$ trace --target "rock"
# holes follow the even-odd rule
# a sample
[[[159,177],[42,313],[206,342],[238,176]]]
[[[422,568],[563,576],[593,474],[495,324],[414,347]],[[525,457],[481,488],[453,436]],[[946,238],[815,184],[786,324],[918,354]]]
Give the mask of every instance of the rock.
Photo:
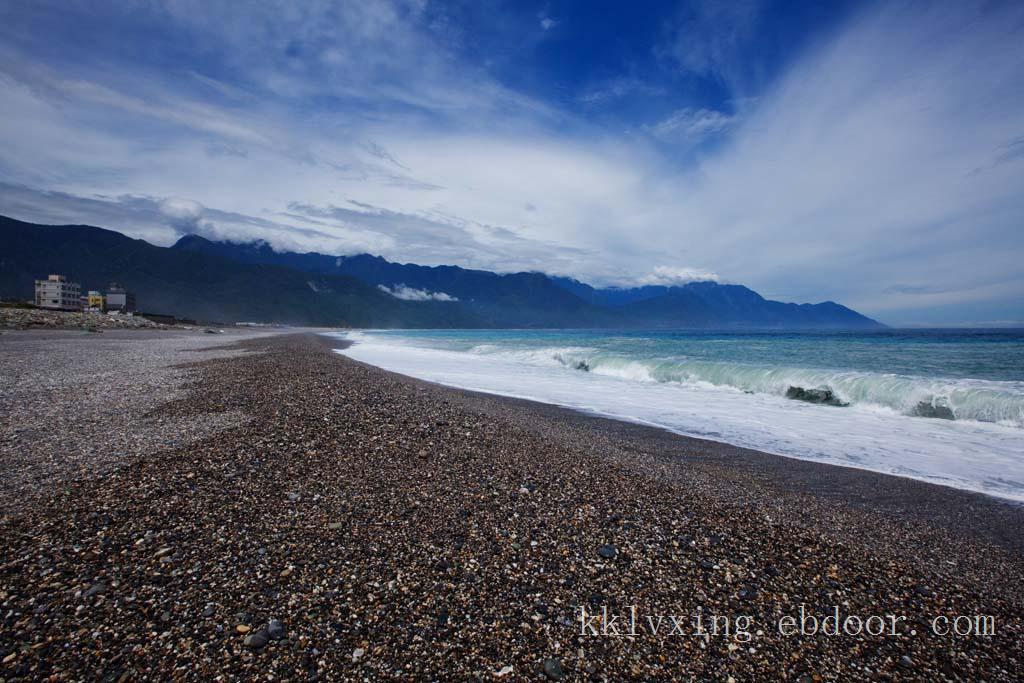
[[[365,654],[365,650],[362,648],[355,648],[352,653],[352,662],[356,662]]]
[[[165,547],[160,549],[155,553],[154,558],[162,558],[169,555],[173,552],[173,548],[169,547]]]
[[[617,550],[614,545],[606,544],[601,546],[598,550],[598,554],[603,558],[608,559],[613,559],[617,554]]]
[[[920,417],[950,420],[955,420],[955,416],[952,410],[948,406],[941,403],[933,403],[929,401],[921,401],[915,407],[913,414]]]
[[[245,646],[254,649],[262,649],[268,644],[270,639],[267,630],[262,628],[246,636],[243,642]]]
[[[297,502],[301,499],[301,495],[296,492],[287,492],[287,497],[290,502]]]
[[[919,595],[925,597],[934,597],[935,594],[933,590],[927,586],[920,585],[915,587],[915,592]]]
[[[899,665],[904,668],[914,668],[915,664],[912,658],[907,655],[903,655],[899,661]]]
[[[208,618],[214,615],[215,611],[214,605],[207,606],[202,612],[201,617]]]
[[[787,390],[785,396],[790,399],[825,405],[844,407],[850,405],[838,398],[831,389],[827,387],[818,389],[806,389],[802,387],[794,386],[790,386]]]
[[[243,624],[238,624],[235,628],[236,632],[243,634],[249,633],[251,631],[251,627],[247,625]]]
[[[338,530],[344,527],[344,523],[340,522],[333,522],[328,524],[328,529],[331,530]]]
[[[560,661],[554,658],[547,658],[543,664],[543,672],[550,680],[560,680],[565,676]]]
[[[267,625],[267,632],[270,638],[274,640],[280,640],[284,638],[286,634],[285,628],[282,622],[276,619],[270,619]]]

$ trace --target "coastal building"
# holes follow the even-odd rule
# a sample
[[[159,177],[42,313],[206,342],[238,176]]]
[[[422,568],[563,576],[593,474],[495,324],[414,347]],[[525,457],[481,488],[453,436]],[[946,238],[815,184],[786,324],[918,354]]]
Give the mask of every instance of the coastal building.
[[[106,296],[106,311],[117,311],[123,313],[132,313],[136,311],[136,302],[134,293],[129,291],[113,282],[108,289]]]
[[[81,310],[81,289],[78,283],[69,282],[65,276],[57,274],[50,274],[47,280],[35,280],[35,305],[39,307],[62,310]]]
[[[88,292],[87,296],[84,297],[86,310],[97,311],[101,312],[105,310],[105,298],[102,293],[94,290]]]

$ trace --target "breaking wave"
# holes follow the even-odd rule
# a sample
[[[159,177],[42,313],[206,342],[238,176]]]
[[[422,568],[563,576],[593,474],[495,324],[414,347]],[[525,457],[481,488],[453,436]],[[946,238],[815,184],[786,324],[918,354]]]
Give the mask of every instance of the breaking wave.
[[[474,347],[471,352],[485,355],[494,354],[524,362],[561,366],[568,369],[641,382],[693,384],[751,393],[774,395],[791,399],[840,407],[847,406],[878,407],[910,416],[988,422],[1024,428],[1024,382],[960,379],[942,379],[858,371],[842,371],[710,361],[682,358],[638,358],[585,347],[572,347],[517,349],[488,344]]]

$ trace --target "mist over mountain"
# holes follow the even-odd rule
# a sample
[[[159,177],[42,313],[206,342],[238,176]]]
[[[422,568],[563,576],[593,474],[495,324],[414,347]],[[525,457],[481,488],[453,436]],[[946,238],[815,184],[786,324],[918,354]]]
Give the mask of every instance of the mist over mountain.
[[[113,231],[89,226],[43,226],[0,217],[0,296],[31,299],[34,280],[50,273],[63,273],[86,289],[102,289],[115,280],[137,293],[141,310],[202,319],[364,327],[497,327],[864,329],[884,327],[879,323],[837,303],[798,304],[769,301],[747,287],[700,281],[678,286],[647,286],[635,288],[596,288],[576,280],[531,272],[501,274],[452,266],[426,266],[396,263],[368,254],[341,256],[276,251],[265,242],[241,243],[215,242],[196,235],[186,235],[171,247],[158,247]]]

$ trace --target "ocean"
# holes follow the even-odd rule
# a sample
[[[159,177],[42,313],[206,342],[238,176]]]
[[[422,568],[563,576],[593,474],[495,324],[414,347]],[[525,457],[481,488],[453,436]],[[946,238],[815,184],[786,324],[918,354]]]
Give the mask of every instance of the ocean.
[[[876,332],[775,332],[524,330],[386,330],[337,333],[356,343],[339,353],[382,368],[450,386],[546,402],[781,455],[884,472],[1024,502],[1024,330],[959,330],[888,330]]]

